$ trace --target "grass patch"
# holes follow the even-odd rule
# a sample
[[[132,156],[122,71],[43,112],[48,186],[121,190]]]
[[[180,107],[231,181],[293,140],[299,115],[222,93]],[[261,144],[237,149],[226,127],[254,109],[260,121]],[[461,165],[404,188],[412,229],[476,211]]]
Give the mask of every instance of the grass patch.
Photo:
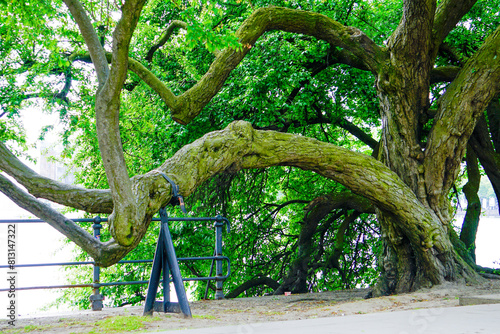
[[[126,332],[130,332],[145,329],[147,323],[162,320],[158,317],[154,317],[134,316],[115,316],[100,320],[95,323],[95,328],[88,332],[89,334]]]
[[[16,334],[23,333],[38,332],[42,332],[46,331],[55,327],[54,325],[45,325],[41,326],[35,325],[28,325],[21,328],[16,328],[8,329],[4,331],[0,332],[3,334]]]
[[[282,315],[286,314],[286,312],[274,311],[268,311],[261,314],[263,314],[272,316],[274,315],[278,316],[276,315]]]
[[[218,319],[214,316],[210,315],[193,315],[193,318],[196,319],[204,319],[215,320]]]

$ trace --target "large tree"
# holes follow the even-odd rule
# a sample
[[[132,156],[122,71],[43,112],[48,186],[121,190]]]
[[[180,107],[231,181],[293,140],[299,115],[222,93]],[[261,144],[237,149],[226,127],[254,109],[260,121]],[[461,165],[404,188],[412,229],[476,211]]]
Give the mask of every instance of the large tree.
[[[225,3],[202,3],[197,9],[178,13],[189,4],[175,3],[168,8],[156,1],[128,0],[113,12],[113,7],[77,0],[63,0],[64,4],[47,1],[20,6],[7,4],[2,43],[3,63],[2,96],[6,106],[1,115],[14,114],[15,107],[32,98],[56,99],[66,112],[72,107],[95,114],[98,145],[109,190],[76,188],[42,177],[24,165],[9,148],[7,140],[14,138],[13,131],[4,131],[0,151],[0,169],[26,188],[26,192],[1,173],[0,190],[20,206],[46,221],[90,254],[99,265],[110,266],[135,248],[146,233],[152,216],[171,199],[171,187],[161,174],[166,173],[179,185],[181,194],[187,197],[206,181],[221,172],[277,166],[291,166],[310,171],[340,183],[372,205],[363,204],[366,211],[376,210],[384,245],[379,264],[382,273],[379,288],[382,293],[402,292],[450,281],[474,281],[478,279],[467,251],[451,226],[450,192],[455,184],[468,144],[482,163],[498,194],[499,174],[498,145],[498,97],[500,90],[500,27],[487,10],[482,14],[485,21],[496,25],[461,53],[444,41],[458,28],[474,25],[468,17],[477,1],[457,1],[408,0],[393,5],[400,21],[387,17],[386,29],[395,28],[386,36],[370,36],[357,28],[345,25],[329,16],[329,8],[317,7],[318,12],[302,10],[302,4],[282,4],[293,8]],[[276,122],[264,126],[244,121],[248,116],[233,116],[237,120],[221,130],[210,132],[180,149],[155,169],[132,176],[124,155],[121,110],[132,107],[124,94],[138,85],[148,86],[177,123],[186,125],[200,118],[232,77],[246,57],[258,62],[254,49],[261,39],[273,31],[285,32],[281,39],[301,36],[293,42],[322,50],[315,61],[296,60],[308,74],[289,87],[280,108],[271,111],[256,104],[243,113],[255,115],[272,112]],[[289,116],[299,90],[312,89],[311,79],[333,64],[345,65],[330,73],[332,82],[338,82],[353,68],[372,76],[379,105],[381,131],[379,144],[343,117],[330,113],[324,99],[334,99],[341,107],[352,102],[337,99],[335,85],[325,89],[323,99],[299,101],[308,112],[302,119]],[[174,86],[165,83],[178,69],[167,64],[169,57],[155,58],[177,29],[187,29],[186,40],[189,45],[201,40],[213,55],[204,75],[191,75],[189,89],[184,82]],[[287,130],[301,123],[336,123],[375,149],[373,156],[353,151]],[[114,239],[101,243],[72,221],[43,203],[39,197],[87,212],[109,214],[109,228]],[[37,81],[30,71],[49,76],[64,75],[58,91],[43,80]],[[277,90],[265,86],[256,91],[270,100],[281,97]],[[72,42],[53,42],[52,37],[34,42],[32,37],[51,36],[56,31]],[[220,26],[239,25],[234,35],[219,35]],[[353,2],[345,10],[347,17],[354,7],[372,6],[371,2]],[[311,244],[302,243],[302,258],[306,258]],[[303,224],[316,228],[318,222],[306,217]],[[165,17],[168,25],[159,27],[154,18]],[[147,106],[136,104],[137,113],[147,113]],[[472,171],[475,157],[472,153],[467,157]],[[194,16],[203,17],[202,23],[188,20]],[[110,12],[122,15],[115,23]],[[76,91],[81,100],[76,102],[71,90]],[[85,64],[91,64],[93,71],[90,75]],[[168,47],[173,48],[180,43],[178,39]],[[300,233],[308,241],[306,228]],[[87,84],[72,85],[77,79]],[[15,28],[18,23],[31,29]],[[39,91],[26,93],[26,87]],[[357,215],[346,216],[347,223]],[[232,111],[218,110],[219,115]],[[78,29],[73,29],[70,17]]]

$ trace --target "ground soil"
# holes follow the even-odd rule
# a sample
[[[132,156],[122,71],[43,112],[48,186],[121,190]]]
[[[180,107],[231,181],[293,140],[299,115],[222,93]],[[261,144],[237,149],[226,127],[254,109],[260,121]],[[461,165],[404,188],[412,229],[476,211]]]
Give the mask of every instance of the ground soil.
[[[107,319],[119,323],[119,317],[134,316],[142,321],[140,328],[131,332],[151,332],[206,327],[237,325],[243,326],[250,323],[306,319],[324,317],[332,317],[380,312],[390,312],[414,309],[459,306],[459,297],[464,296],[491,294],[500,294],[500,280],[488,280],[478,285],[468,286],[449,284],[406,294],[364,299],[368,290],[360,289],[304,294],[216,300],[192,301],[191,308],[194,317],[188,320],[179,314],[171,314],[155,313],[153,317],[142,317],[143,307],[110,308],[99,311],[86,311],[63,314],[56,316],[18,319],[15,327],[9,326],[5,320],[0,321],[0,333],[39,333],[106,333],[113,330],[103,328],[103,321]],[[115,332],[126,332],[126,328],[120,327]]]

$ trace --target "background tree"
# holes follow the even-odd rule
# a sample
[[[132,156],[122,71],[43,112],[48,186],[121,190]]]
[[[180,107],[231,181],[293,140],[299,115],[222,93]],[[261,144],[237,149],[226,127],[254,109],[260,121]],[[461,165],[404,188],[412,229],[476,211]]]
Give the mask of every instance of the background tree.
[[[170,200],[170,187],[158,172],[168,173],[179,185],[183,196],[193,195],[192,210],[196,213],[209,197],[204,190],[225,182],[218,193],[222,212],[232,213],[234,203],[241,203],[238,224],[252,224],[247,215],[262,211],[262,202],[275,218],[268,231],[264,229],[261,250],[278,238],[279,244],[260,252],[253,244],[252,253],[279,257],[282,269],[263,270],[253,261],[244,260],[254,278],[271,276],[281,284],[278,289],[309,290],[318,267],[326,273],[336,271],[345,287],[353,284],[346,266],[344,241],[370,235],[371,219],[363,214],[376,212],[383,243],[379,257],[379,293],[408,291],[449,281],[476,281],[473,261],[451,226],[450,192],[456,181],[469,140],[494,187],[498,191],[497,133],[499,80],[499,24],[494,1],[436,1],[308,3],[174,3],[134,1],[112,4],[67,0],[26,4],[34,14],[32,19],[14,4],[6,6],[2,41],[2,116],[14,119],[20,105],[45,97],[44,107],[59,110],[69,126],[64,138],[76,141],[67,151],[82,161],[82,175],[94,171],[83,182],[87,189],[69,186],[41,177],[26,167],[8,150],[7,142],[16,136],[12,127],[2,133],[0,168],[26,188],[26,193],[2,175],[0,189],[20,205],[51,224],[85,250],[101,265],[111,265],[137,246],[147,232],[151,217]],[[88,212],[110,214],[110,241],[98,242],[84,230],[34,197],[43,198]],[[265,193],[246,204],[244,191],[269,176],[271,181],[285,181],[285,189],[261,181]],[[287,165],[284,169],[236,174],[239,170]],[[305,206],[299,225],[290,224]],[[172,124],[166,117],[167,112],[184,127]],[[239,185],[237,200],[230,194]],[[258,231],[264,218],[251,228]],[[316,172],[299,172],[290,167]],[[380,133],[371,129],[380,125]]]

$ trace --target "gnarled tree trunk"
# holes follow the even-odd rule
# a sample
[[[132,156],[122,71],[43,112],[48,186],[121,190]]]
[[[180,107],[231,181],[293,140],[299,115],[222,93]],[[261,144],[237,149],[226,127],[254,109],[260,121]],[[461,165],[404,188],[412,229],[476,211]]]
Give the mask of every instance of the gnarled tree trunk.
[[[436,51],[433,45],[439,38],[441,29],[447,29],[441,20],[441,12],[448,2],[443,2],[436,13],[434,1],[405,1],[403,18],[398,28],[389,40],[387,58],[379,71],[377,83],[383,125],[381,158],[409,187],[425,208],[431,218],[427,220],[417,220],[408,227],[392,212],[379,209],[378,213],[384,244],[384,252],[380,258],[382,271],[379,292],[388,293],[411,291],[421,287],[431,286],[447,281],[473,280],[476,275],[454,249],[450,241],[450,208],[447,196],[458,174],[461,160],[473,128],[465,128],[464,124],[475,123],[493,96],[495,90],[486,90],[481,98],[477,92],[472,92],[482,80],[489,81],[489,73],[478,74],[470,70],[485,58],[494,57],[485,47],[472,58],[460,72],[443,97],[438,109],[431,132],[427,138],[423,137],[420,119],[428,115],[429,101],[430,75]],[[407,211],[411,216],[413,207],[401,207],[397,209]],[[420,233],[427,236],[425,240],[414,237]]]

